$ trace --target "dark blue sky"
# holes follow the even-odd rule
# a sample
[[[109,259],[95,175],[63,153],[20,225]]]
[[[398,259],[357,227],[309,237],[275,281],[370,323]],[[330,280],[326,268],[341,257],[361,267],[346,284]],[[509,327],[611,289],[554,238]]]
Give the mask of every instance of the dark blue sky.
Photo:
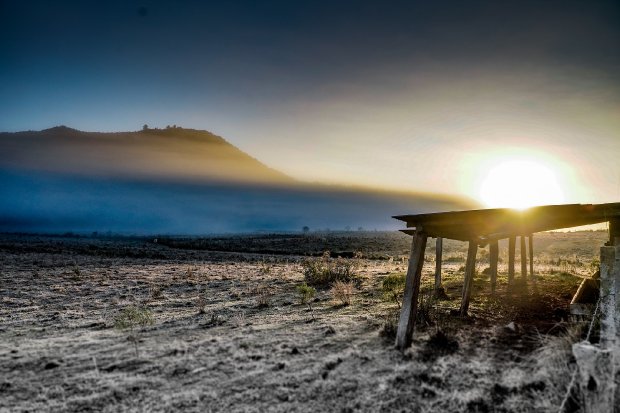
[[[436,181],[437,172],[424,160],[441,158],[456,166],[469,146],[527,146],[546,156],[551,152],[561,163],[597,166],[611,161],[608,154],[618,149],[618,118],[620,75],[620,3],[616,1],[212,1],[2,1],[0,6],[0,131],[39,129],[64,124],[83,130],[138,130],[144,122],[156,127],[174,124],[214,131],[273,167],[299,178],[422,189],[441,188],[443,192],[454,192],[459,169],[449,170]],[[399,155],[421,153],[423,170],[436,177],[429,180]],[[585,138],[603,143],[598,152],[582,145]],[[580,184],[604,181],[604,176],[582,177]]]

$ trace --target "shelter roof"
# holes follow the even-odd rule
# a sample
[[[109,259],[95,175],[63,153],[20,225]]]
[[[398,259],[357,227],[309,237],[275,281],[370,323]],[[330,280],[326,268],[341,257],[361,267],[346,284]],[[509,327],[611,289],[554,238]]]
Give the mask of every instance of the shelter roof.
[[[552,205],[532,207],[524,210],[505,208],[471,210],[395,216],[393,218],[404,221],[409,229],[402,231],[411,235],[417,230],[421,230],[429,236],[460,240],[464,241],[477,240],[484,242],[520,235],[528,235],[533,233],[612,221],[620,219],[620,203],[606,203],[604,204],[578,204]]]

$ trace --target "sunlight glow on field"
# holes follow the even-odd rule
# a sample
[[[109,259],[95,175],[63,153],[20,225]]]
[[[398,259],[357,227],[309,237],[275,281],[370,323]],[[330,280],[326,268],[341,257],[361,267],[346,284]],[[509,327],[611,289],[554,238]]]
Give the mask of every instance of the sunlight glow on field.
[[[537,205],[560,204],[564,202],[564,193],[559,183],[555,172],[551,167],[532,160],[516,158],[518,159],[503,160],[489,169],[487,175],[482,179],[479,190],[479,196],[485,205],[492,208],[503,207],[522,209]]]

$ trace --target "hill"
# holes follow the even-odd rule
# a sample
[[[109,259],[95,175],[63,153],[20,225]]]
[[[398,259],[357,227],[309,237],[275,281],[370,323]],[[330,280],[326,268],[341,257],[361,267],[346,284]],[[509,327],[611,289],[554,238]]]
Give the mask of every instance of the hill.
[[[282,173],[268,167],[232,145],[223,138],[206,131],[180,128],[150,129],[134,132],[103,133],[95,132],[85,132],[63,126],[43,130],[11,133],[0,133],[0,166],[21,169],[84,175],[141,178],[196,180],[210,180],[230,182],[246,182],[275,184],[292,183],[292,179]]]
[[[473,202],[461,198],[435,194],[391,191],[302,183],[266,166],[221,138],[209,132],[181,128],[151,129],[135,132],[106,133],[84,132],[65,127],[56,127],[36,132],[0,133],[0,232],[44,232],[48,233],[106,231],[124,234],[203,234],[266,231],[299,231],[304,225],[314,229],[397,229],[400,225],[391,215],[472,208]]]

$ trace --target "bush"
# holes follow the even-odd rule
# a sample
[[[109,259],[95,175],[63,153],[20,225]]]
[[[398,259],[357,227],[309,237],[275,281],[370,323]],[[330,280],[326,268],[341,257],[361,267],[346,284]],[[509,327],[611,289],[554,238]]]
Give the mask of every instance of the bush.
[[[406,274],[402,274],[394,273],[396,274],[391,274],[385,277],[382,282],[382,291],[384,296],[387,300],[391,300],[395,301],[400,309],[402,297],[404,292],[406,278]]]
[[[389,340],[394,340],[396,336],[398,327],[399,317],[399,312],[393,312],[385,315],[382,326],[379,332],[379,335]]]
[[[332,296],[337,300],[341,302],[343,306],[350,305],[351,301],[355,288],[352,282],[335,281],[332,286],[331,291]]]
[[[311,259],[307,260],[302,263],[304,278],[307,284],[315,286],[327,287],[332,285],[335,281],[350,282],[355,278],[354,273],[355,265],[353,261],[341,258],[335,259],[331,259],[328,251],[319,259]]]
[[[308,284],[304,283],[296,287],[299,295],[301,304],[306,304],[310,302],[314,297],[316,293],[316,289],[307,285]]]
[[[114,327],[120,330],[132,330],[137,327],[145,327],[154,323],[154,318],[151,311],[147,308],[132,305],[123,309],[119,315],[115,318]]]
[[[297,290],[299,295],[301,304],[306,304],[310,310],[313,320],[315,319],[314,314],[313,307],[312,309],[311,301],[314,297],[316,293],[316,289],[307,285],[308,284],[304,283],[297,286]]]
[[[257,297],[257,308],[264,308],[269,307],[271,300],[272,293],[267,285],[262,284],[256,287],[254,291]]]
[[[139,339],[138,335],[134,333],[134,329],[137,327],[143,328],[154,323],[154,318],[152,312],[146,307],[133,305],[123,309],[117,317],[115,318],[114,323],[115,328],[122,330],[130,330],[130,334],[127,339],[133,343],[135,349],[136,357],[139,357],[138,346]]]

